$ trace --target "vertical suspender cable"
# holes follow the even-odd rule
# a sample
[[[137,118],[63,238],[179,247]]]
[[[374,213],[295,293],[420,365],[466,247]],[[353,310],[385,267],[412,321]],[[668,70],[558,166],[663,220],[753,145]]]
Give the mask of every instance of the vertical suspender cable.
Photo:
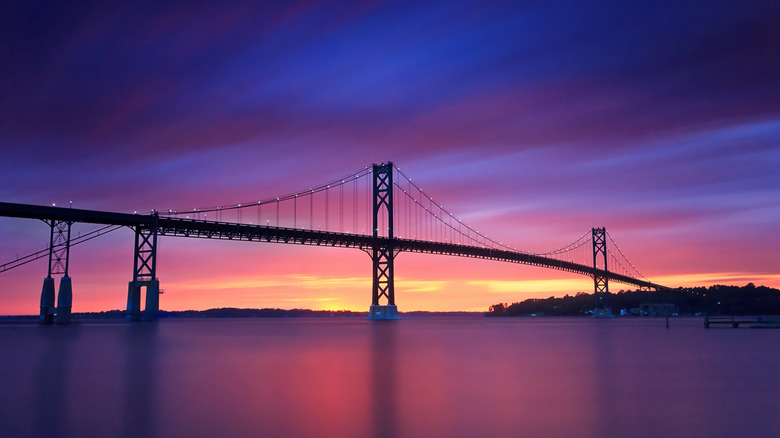
[[[406,207],[405,210],[405,229],[406,229],[405,233],[408,239],[412,235],[411,230],[411,226],[410,207],[411,207],[409,195],[408,190],[407,190],[405,202]],[[407,186],[408,189],[408,183]]]
[[[357,179],[356,175],[353,179],[353,223],[352,232],[357,235]]]
[[[325,195],[326,199],[325,214],[325,230],[329,232],[329,199],[330,185],[326,186]]]

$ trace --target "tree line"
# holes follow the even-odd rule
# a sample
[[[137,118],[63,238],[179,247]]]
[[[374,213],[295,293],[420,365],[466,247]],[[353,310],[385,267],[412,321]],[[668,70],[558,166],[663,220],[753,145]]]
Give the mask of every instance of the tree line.
[[[616,315],[622,310],[638,309],[642,304],[672,304],[678,307],[680,315],[694,315],[708,313],[712,315],[780,315],[780,290],[764,286],[755,286],[752,282],[744,286],[713,285],[709,287],[681,288],[657,291],[629,290],[609,294],[608,305]],[[487,315],[496,316],[544,315],[551,316],[573,316],[590,314],[595,306],[594,294],[580,292],[573,296],[569,295],[562,297],[534,298],[510,304],[500,303],[490,306]]]

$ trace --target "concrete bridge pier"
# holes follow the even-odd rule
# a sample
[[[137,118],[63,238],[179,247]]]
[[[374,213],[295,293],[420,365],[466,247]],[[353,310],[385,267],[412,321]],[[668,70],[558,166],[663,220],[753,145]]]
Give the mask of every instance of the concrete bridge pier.
[[[159,308],[159,293],[160,289],[159,284],[159,280],[154,279],[148,282],[146,289],[146,297],[145,308],[143,312],[143,319],[149,321],[157,319]]]
[[[127,319],[133,321],[149,321],[157,319],[159,308],[159,280],[150,280],[148,281],[133,281],[129,282],[128,290],[127,309]],[[142,313],[141,309],[141,288],[146,286],[145,307]]]
[[[133,321],[140,321],[141,286],[136,283],[138,282],[132,281],[129,282],[127,303],[126,315],[127,313],[127,319]]]
[[[371,304],[369,312],[368,319],[373,320],[393,320],[400,319],[396,305],[383,305]]]
[[[42,324],[52,324],[54,320],[55,311],[55,297],[54,278],[48,277],[44,279],[41,296],[40,305],[40,314],[39,319]]]
[[[57,305],[55,321],[60,324],[69,324],[71,321],[72,297],[72,288],[71,277],[66,276],[61,279],[57,297]]]

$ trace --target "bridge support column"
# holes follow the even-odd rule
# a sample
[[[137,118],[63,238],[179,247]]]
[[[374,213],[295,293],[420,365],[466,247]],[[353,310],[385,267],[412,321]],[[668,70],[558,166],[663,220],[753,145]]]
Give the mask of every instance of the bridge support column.
[[[141,309],[141,286],[134,281],[129,282],[128,291],[127,306],[126,315],[128,320],[133,321],[140,321]]]
[[[594,292],[595,300],[594,317],[614,317],[609,306],[609,298],[607,258],[606,241],[606,233],[605,228],[592,228],[593,254],[593,268],[604,272],[594,274]],[[601,260],[602,266],[599,265]]]
[[[44,279],[41,296],[40,305],[40,314],[39,319],[42,324],[50,324],[54,322],[55,306],[55,293],[54,278],[48,277]]]
[[[132,321],[138,321],[142,319],[141,308],[141,287],[146,287],[146,303],[143,315],[144,320],[155,320],[159,311],[159,281],[156,277],[157,222],[157,212],[154,216],[155,220],[153,226],[141,225],[136,226],[135,240],[133,280],[128,285],[127,318]]]
[[[57,313],[55,319],[58,324],[69,324],[71,321],[72,295],[72,286],[70,277],[65,276],[61,279],[57,297]]]
[[[372,278],[372,303],[369,310],[369,319],[376,320],[388,320],[399,319],[398,313],[394,298],[394,259],[396,255],[393,246],[393,233],[394,229],[393,216],[393,163],[373,164],[373,236],[376,240],[372,248],[371,254],[373,267]],[[380,243],[379,238],[386,236],[386,241]],[[386,304],[379,304],[382,297],[386,300]]]
[[[160,293],[159,280],[152,280],[148,281],[133,281],[129,282],[128,290],[127,309],[126,314],[128,320],[135,321],[151,321],[157,318],[159,311],[159,297]],[[141,288],[146,287],[145,298],[145,308],[141,311]]]
[[[395,320],[400,319],[397,309],[396,305],[371,305],[370,307],[368,319],[375,320]]]
[[[148,320],[152,320],[156,319],[159,311],[159,280],[155,279],[148,282],[146,289],[145,306],[143,314],[143,319]]]

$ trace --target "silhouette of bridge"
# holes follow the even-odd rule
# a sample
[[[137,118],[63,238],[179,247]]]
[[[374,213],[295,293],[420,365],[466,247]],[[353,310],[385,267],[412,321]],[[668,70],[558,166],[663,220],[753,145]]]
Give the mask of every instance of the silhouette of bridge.
[[[148,214],[134,214],[0,202],[0,216],[43,220],[50,228],[49,248],[0,265],[0,273],[48,255],[49,264],[41,295],[40,316],[42,323],[69,322],[72,302],[72,290],[69,272],[70,247],[123,227],[135,229],[134,264],[133,275],[128,287],[127,314],[131,320],[153,319],[159,310],[160,287],[156,267],[158,238],[166,236],[355,248],[365,251],[372,258],[372,296],[369,319],[397,319],[394,280],[395,258],[401,251],[475,258],[539,266],[593,277],[596,299],[595,316],[609,315],[608,298],[610,281],[655,290],[667,287],[648,281],[622,252],[605,228],[593,228],[571,243],[551,251],[540,253],[525,252],[499,242],[465,224],[426,193],[392,163],[374,165],[324,184],[298,192],[247,203],[181,210],[153,211]],[[71,238],[71,227],[75,223],[101,224],[105,227]],[[55,307],[54,281],[52,275],[62,274]],[[145,288],[145,310],[141,311],[141,288]]]

